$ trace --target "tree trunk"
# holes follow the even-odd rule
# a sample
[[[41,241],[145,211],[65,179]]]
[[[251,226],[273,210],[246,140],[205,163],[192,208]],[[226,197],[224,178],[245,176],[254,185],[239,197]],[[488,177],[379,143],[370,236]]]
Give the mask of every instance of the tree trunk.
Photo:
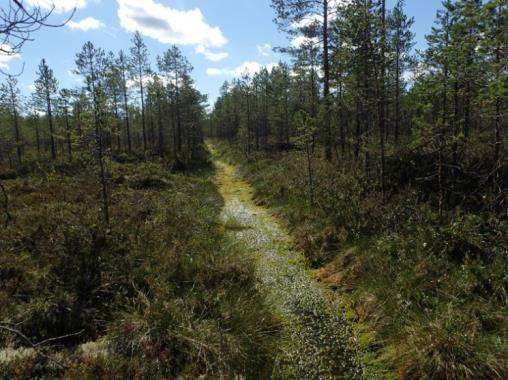
[[[46,91],[47,111],[48,122],[50,134],[51,151],[52,159],[55,160],[56,158],[56,150],[54,138],[54,131],[53,124],[52,111],[51,100],[49,91]]]
[[[328,15],[329,7],[329,0],[323,0],[323,60],[324,82],[323,94],[324,96],[324,105],[325,141],[325,156],[328,161],[331,161],[332,157],[332,136],[331,129],[330,106],[330,73],[329,50],[329,27],[328,23],[329,13]]]
[[[386,5],[385,0],[381,1],[382,6],[381,12],[382,26],[381,51],[380,64],[380,72],[378,104],[379,120],[379,134],[380,138],[381,160],[381,187],[383,202],[384,204],[386,188],[385,179],[385,59],[386,27]]]
[[[159,149],[159,153],[162,158],[164,155],[164,138],[163,131],[162,112],[161,101],[162,100],[158,99],[158,129]]]
[[[445,131],[448,124],[448,119],[447,115],[448,109],[448,81],[449,71],[448,64],[445,62],[443,69],[443,87],[442,110],[442,120],[439,124],[438,135],[438,177],[439,197],[438,199],[439,215],[441,219],[443,215],[444,203],[444,175],[443,171],[444,163],[444,145]],[[448,47],[449,39],[448,30],[446,33],[446,47]],[[446,28],[448,28],[448,13],[447,16],[447,23]]]
[[[102,123],[98,100],[97,97],[97,89],[93,79],[91,80],[91,89],[93,96],[94,112],[96,144],[99,168],[99,177],[101,184],[101,192],[103,205],[102,210],[105,224],[109,226],[110,222],[109,209],[109,203],[107,187],[107,182],[105,170],[102,136]],[[90,65],[91,77],[95,78],[95,71],[92,63]]]
[[[500,153],[502,141],[501,143],[501,98],[497,93],[495,101],[495,110],[494,133],[495,137],[494,144],[494,154],[496,165],[499,168]],[[501,46],[497,45],[495,51],[496,73],[495,77],[497,82],[499,82],[501,73]],[[501,12],[501,5],[497,8],[496,17],[496,24],[497,30],[499,33],[502,29],[500,24]]]
[[[38,156],[40,156],[41,145],[40,138],[39,121],[38,117],[36,117],[34,123],[35,121],[35,125],[36,143]]]
[[[394,135],[395,145],[398,146],[400,141],[399,137],[400,131],[400,79],[401,75],[400,71],[400,28],[398,25],[397,29],[396,46],[396,62],[395,85],[395,128]]]
[[[13,121],[14,130],[16,143],[16,149],[18,161],[19,164],[23,163],[22,162],[22,150],[21,135],[19,123],[17,110],[16,105],[16,100],[15,91],[12,84],[9,84],[10,88],[11,96],[11,101]]]
[[[147,147],[146,125],[145,118],[145,112],[144,95],[143,74],[141,68],[139,71],[140,88],[141,102],[141,111],[143,138],[143,150],[146,151]]]
[[[68,109],[66,105],[64,110],[65,114],[66,130],[66,139],[67,147],[68,159],[70,163],[72,160],[72,149],[71,132],[69,120],[69,119]]]

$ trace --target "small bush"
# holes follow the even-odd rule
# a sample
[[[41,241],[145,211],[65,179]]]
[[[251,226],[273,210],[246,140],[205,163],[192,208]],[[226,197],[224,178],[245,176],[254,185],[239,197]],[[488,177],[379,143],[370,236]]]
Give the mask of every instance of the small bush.
[[[278,325],[257,291],[251,264],[234,251],[223,246],[224,236],[219,217],[222,202],[209,172],[170,174],[165,162],[157,161],[135,163],[111,164],[111,178],[124,178],[116,182],[111,197],[111,224],[107,230],[99,222],[100,186],[92,170],[81,170],[72,177],[53,173],[34,172],[22,179],[18,178],[5,182],[10,199],[10,210],[16,220],[0,231],[0,320],[18,330],[34,343],[52,340],[40,347],[44,355],[17,355],[32,347],[21,335],[0,330],[0,378],[11,379],[35,378],[155,378],[231,378],[235,376],[264,379],[270,371]]]
[[[248,159],[234,146],[218,143],[220,153],[228,159],[240,164],[240,171],[255,188],[257,201],[268,205],[281,214],[295,238],[296,245],[303,250],[310,266],[321,268],[317,277],[323,284],[339,291],[341,299],[347,299],[351,317],[370,329],[367,345],[374,359],[369,359],[373,366],[381,365],[400,379],[502,379],[507,377],[507,313],[508,224],[498,217],[498,206],[492,203],[496,196],[487,180],[479,181],[477,176],[487,179],[492,163],[472,155],[461,167],[456,183],[447,182],[445,187],[465,196],[460,200],[448,191],[446,201],[450,208],[440,216],[436,207],[437,178],[433,175],[435,158],[423,151],[403,152],[395,158],[387,157],[387,185],[390,190],[383,205],[377,182],[372,181],[356,161],[348,160],[332,165],[316,154],[314,164],[316,179],[314,207],[309,206],[305,173],[300,169],[305,166],[300,152],[253,152]],[[447,179],[454,178],[450,173],[445,173]]]

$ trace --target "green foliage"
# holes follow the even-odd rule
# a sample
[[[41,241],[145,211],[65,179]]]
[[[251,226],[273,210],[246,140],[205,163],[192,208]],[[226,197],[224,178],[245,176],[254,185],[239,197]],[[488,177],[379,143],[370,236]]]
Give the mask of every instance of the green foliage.
[[[300,169],[305,164],[299,152],[269,155],[265,153],[254,155],[247,162],[236,148],[218,143],[224,155],[242,165],[242,173],[254,185],[258,201],[270,205],[286,219],[298,247],[304,250],[309,264],[321,268],[318,277],[323,283],[341,292],[341,298],[346,299],[353,319],[368,326],[369,332],[365,340],[366,351],[371,353],[368,364],[382,367],[402,379],[447,379],[505,378],[508,370],[506,366],[508,321],[507,274],[508,226],[488,209],[467,202],[467,190],[460,188],[463,195],[461,203],[443,219],[439,217],[435,203],[426,196],[437,191],[424,182],[414,180],[425,167],[424,158],[411,158],[420,164],[411,165],[410,160],[402,157],[396,166],[388,165],[390,183],[397,183],[388,202],[381,206],[379,192],[372,190],[372,183],[353,162],[343,163],[347,168],[329,164],[320,156],[315,157],[316,185],[314,208],[308,206],[305,188],[306,173]],[[478,191],[483,195],[483,205],[489,202],[491,186],[484,183]]]
[[[96,205],[100,198],[95,176],[86,168],[66,174],[44,172],[4,181],[10,197],[10,208],[14,221],[0,231],[0,378],[18,379],[36,377],[65,378],[196,378],[203,376],[214,378],[241,376],[254,379],[266,377],[270,370],[278,323],[270,314],[255,286],[254,271],[251,263],[228,245],[218,215],[222,204],[209,171],[171,174],[160,160],[124,164],[112,163],[111,176],[116,179],[112,191],[110,228],[106,231],[99,225]],[[27,340],[35,344],[54,338],[58,339],[34,348]]]

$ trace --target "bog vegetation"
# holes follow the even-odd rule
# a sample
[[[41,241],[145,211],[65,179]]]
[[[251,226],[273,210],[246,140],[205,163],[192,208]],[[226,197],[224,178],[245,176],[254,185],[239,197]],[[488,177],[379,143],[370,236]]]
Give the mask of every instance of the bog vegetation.
[[[384,1],[350,1],[337,7],[335,1],[300,1],[272,0],[278,26],[292,38],[292,48],[281,49],[292,58],[291,62],[225,83],[210,120],[209,133],[220,140],[224,156],[241,165],[244,176],[256,187],[258,201],[275,209],[287,223],[312,268],[316,268],[317,280],[336,290],[365,335],[367,353],[371,351],[374,365],[383,363],[395,377],[407,379],[499,379],[508,377],[507,313],[508,225],[508,167],[506,144],[508,9],[505,1],[445,0],[427,37],[428,50],[413,54],[413,20],[405,15],[402,0],[389,10]]]
[[[221,156],[237,166],[240,174],[255,188],[256,202],[276,213],[293,236],[296,248],[304,252],[309,273],[341,303],[349,319],[343,326],[362,359],[343,372],[400,379],[508,379],[508,175],[506,114],[508,103],[508,6],[505,0],[444,0],[424,51],[414,52],[413,20],[404,13],[404,0],[397,0],[388,8],[386,0],[272,0],[277,25],[291,40],[290,47],[277,48],[288,59],[274,67],[224,83],[214,108],[207,111],[207,97],[195,88],[191,64],[176,45],[153,61],[140,33],[133,35],[130,51],[108,52],[88,41],[75,56],[75,72],[82,80],[82,88],[62,88],[45,58],[40,61],[32,96],[22,97],[16,76],[1,74],[0,107],[0,379],[50,378],[265,379],[273,376],[285,326],[260,289],[257,263],[231,238],[249,228],[233,215],[224,222],[219,217],[224,202],[214,180],[214,166],[203,140],[207,136]],[[32,13],[13,0],[14,11],[0,16],[1,53],[14,54],[49,19],[35,7]],[[322,339],[311,327],[305,330],[310,342]],[[329,369],[347,365],[332,357]],[[323,320],[316,310],[310,311],[308,320]]]
[[[252,263],[230,245],[219,217],[222,201],[214,182],[212,166],[203,145],[202,127],[205,119],[205,97],[196,90],[190,75],[192,67],[176,46],[157,59],[158,74],[148,67],[148,51],[139,33],[133,37],[131,52],[107,53],[89,41],[76,56],[76,74],[82,76],[85,86],[80,89],[60,89],[55,75],[44,59],[40,63],[34,96],[27,101],[20,96],[15,76],[8,76],[2,86],[0,169],[1,198],[0,259],[0,379],[57,378],[232,378],[239,376],[264,379],[270,370],[279,324],[257,290]]]

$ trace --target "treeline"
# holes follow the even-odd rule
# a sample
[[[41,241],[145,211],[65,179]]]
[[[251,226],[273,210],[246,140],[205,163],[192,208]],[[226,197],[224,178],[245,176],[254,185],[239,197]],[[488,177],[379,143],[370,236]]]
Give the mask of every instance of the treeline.
[[[506,276],[508,244],[508,167],[506,145],[508,2],[468,0],[445,1],[427,38],[429,48],[414,55],[413,20],[404,13],[404,1],[397,1],[393,9],[388,9],[384,0],[331,1],[327,0],[272,0],[279,26],[290,35],[292,47],[283,49],[293,61],[225,84],[210,118],[211,134],[231,143],[217,143],[224,155],[239,164],[240,172],[254,185],[257,201],[272,208],[284,217],[297,248],[303,250],[309,266],[318,269],[315,276],[323,285],[337,291],[352,320],[359,324],[360,341],[368,356],[365,367],[381,369],[389,379],[507,379],[507,287]]]
[[[204,105],[206,97],[197,90],[190,75],[193,69],[191,65],[175,45],[157,59],[158,72],[151,70],[148,50],[139,32],[133,36],[130,52],[107,52],[90,42],[85,43],[80,52],[76,54],[74,74],[81,78],[83,87],[71,89],[60,88],[56,76],[45,60],[41,60],[34,85],[34,93],[27,100],[21,96],[16,76],[8,76],[1,86],[0,162],[18,171],[27,162],[47,159],[71,162],[75,159],[95,162],[101,185],[103,203],[101,207],[105,223],[109,223],[109,180],[107,164],[109,158],[126,160],[125,155],[158,156],[169,159],[174,167],[185,167],[201,157],[202,127],[205,114]]]
[[[122,378],[173,379],[180,378],[268,378],[277,349],[279,324],[257,290],[254,268],[229,241],[219,217],[222,201],[211,172],[207,170],[209,163],[202,141],[205,97],[196,90],[191,76],[192,67],[177,47],[172,47],[157,59],[157,73],[150,69],[148,51],[140,35],[136,32],[130,52],[108,53],[88,41],[76,56],[75,74],[82,79],[82,88],[62,89],[46,59],[40,62],[32,96],[28,100],[21,97],[16,76],[7,77],[1,88],[0,133],[0,379],[59,378],[109,379]]]
[[[387,9],[385,0],[355,0],[338,5],[331,0],[297,1],[273,0],[272,5],[277,14],[276,22],[291,38],[291,47],[278,49],[292,56],[292,65],[280,63],[277,67],[225,83],[211,118],[211,133],[221,138],[240,140],[246,151],[289,148],[303,139],[309,143],[313,154],[316,146],[323,146],[326,160],[340,163],[361,162],[368,176],[377,179],[383,198],[389,184],[387,174],[389,162],[410,150],[422,152],[430,169],[424,175],[436,178],[439,208],[443,208],[465,161],[476,155],[489,162],[487,173],[490,180],[498,175],[504,157],[503,130],[506,126],[507,87],[507,53],[508,35],[506,31],[508,8],[505,1],[447,0],[443,2],[443,9],[438,11],[436,23],[427,37],[428,49],[414,54],[413,20],[404,13],[404,0],[397,1],[393,9]]]
[[[12,166],[22,163],[25,158],[45,158],[73,160],[73,149],[82,148],[91,137],[98,138],[95,145],[99,153],[107,150],[114,153],[144,153],[165,156],[184,162],[191,161],[202,138],[201,129],[206,98],[196,90],[191,76],[192,66],[175,45],[157,59],[158,72],[151,69],[148,50],[138,31],[133,37],[131,51],[107,52],[88,41],[76,56],[74,73],[83,81],[83,87],[71,89],[60,88],[55,74],[44,59],[40,62],[34,87],[34,93],[26,100],[21,96],[16,76],[8,76],[1,88],[2,100],[1,106],[2,120],[0,147],[0,159]]]

